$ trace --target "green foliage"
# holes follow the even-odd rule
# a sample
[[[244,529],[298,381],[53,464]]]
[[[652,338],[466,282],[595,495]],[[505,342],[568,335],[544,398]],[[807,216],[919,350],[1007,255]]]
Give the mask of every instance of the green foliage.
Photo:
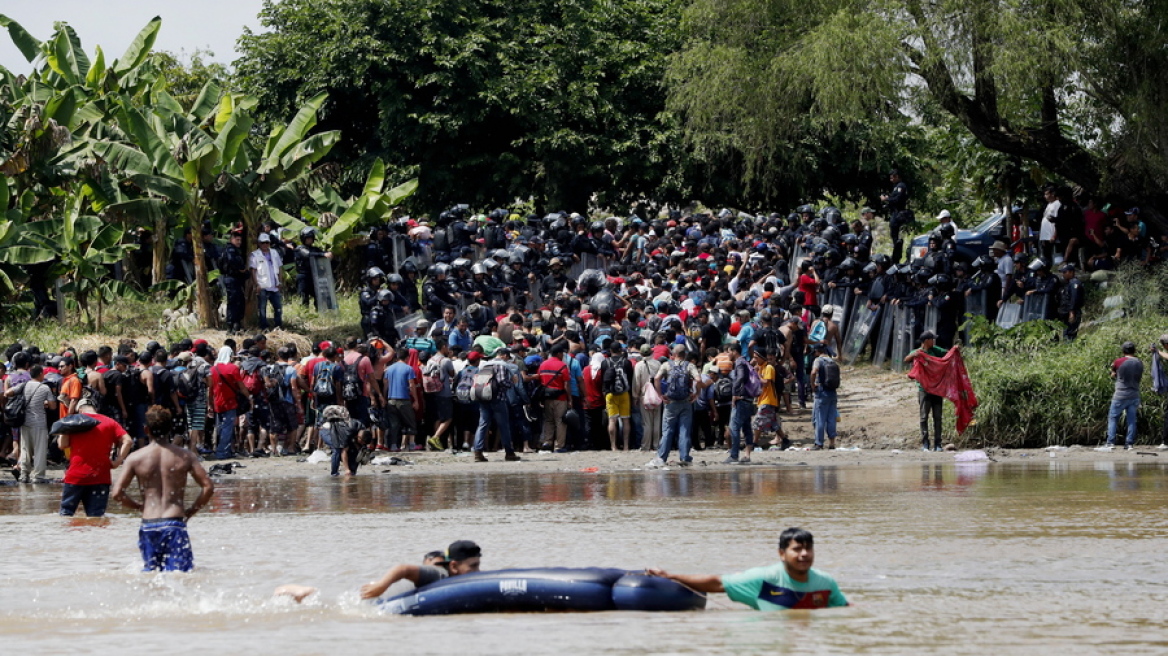
[[[258,95],[261,120],[285,116],[306,99],[327,90],[329,99],[322,111],[322,125],[355,137],[333,153],[334,161],[366,164],[380,157],[393,181],[419,176],[418,204],[433,209],[452,198],[482,206],[507,203],[533,194],[545,208],[586,207],[593,193],[602,193],[601,202],[617,203],[644,197],[680,197],[683,154],[673,119],[665,112],[663,75],[667,53],[680,45],[676,24],[681,0],[571,0],[555,3],[515,3],[502,0],[291,0],[265,3],[261,16],[264,32],[246,34],[239,40],[243,57],[236,64],[241,86]],[[349,193],[357,193],[362,177],[347,175]]]
[[[861,126],[877,138],[861,141],[885,160],[901,163],[895,151],[876,148],[918,128],[951,130],[957,124],[966,138],[946,141],[977,156],[971,159],[958,152],[940,153],[939,164],[954,167],[951,198],[978,196],[1009,201],[1029,179],[1044,177],[1043,168],[1094,191],[1162,198],[1168,175],[1168,129],[1158,117],[1168,94],[1168,60],[1161,45],[1166,41],[1165,0],[1107,1],[1061,0],[1021,3],[993,0],[922,2],[918,0],[844,0],[801,2],[761,0],[694,0],[685,13],[686,41],[670,63],[670,106],[681,113],[689,142],[735,154],[744,160],[748,174],[768,185],[788,174],[784,168],[772,169],[772,161],[795,159],[806,134],[820,134],[827,138]],[[1139,171],[1139,180],[1115,174]]]
[[[973,323],[971,346],[965,353],[968,370],[980,403],[975,423],[963,437],[967,442],[1012,447],[1036,447],[1073,444],[1096,445],[1106,438],[1107,415],[1114,384],[1109,375],[1110,364],[1121,355],[1120,344],[1130,340],[1138,345],[1137,355],[1145,362],[1146,371],[1142,386],[1138,441],[1146,443],[1158,441],[1166,399],[1151,392],[1149,349],[1165,331],[1167,308],[1161,291],[1168,282],[1168,272],[1161,270],[1151,273],[1124,271],[1106,291],[1108,295],[1116,293],[1142,301],[1128,304],[1127,317],[1104,320],[1090,312],[1077,340],[1065,343],[1053,339],[1062,326],[1054,322],[1029,322],[1006,332],[986,325],[984,320]]]

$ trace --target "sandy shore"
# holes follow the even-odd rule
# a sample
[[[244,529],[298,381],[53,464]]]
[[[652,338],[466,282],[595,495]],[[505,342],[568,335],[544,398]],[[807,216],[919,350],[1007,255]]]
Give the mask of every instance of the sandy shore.
[[[487,455],[491,462],[475,463],[469,454],[434,453],[390,454],[410,464],[384,464],[362,467],[357,475],[421,475],[483,473],[521,473],[586,472],[606,473],[655,469],[646,465],[654,457],[653,453],[637,451],[629,452],[588,451],[563,454],[523,454],[521,462],[504,462],[502,452]],[[900,465],[952,463],[959,452],[927,452],[900,449],[856,450],[838,449],[834,451],[755,451],[750,463],[723,464],[727,454],[725,450],[693,451],[694,465],[687,470],[717,469],[728,470],[763,467],[808,466],[886,467]],[[1091,448],[1073,447],[1063,450],[990,450],[987,454],[991,462],[1004,463],[1041,462],[1045,461],[1134,463],[1168,461],[1168,453],[1151,446],[1129,451],[1098,452]],[[328,462],[311,464],[292,457],[238,460],[244,468],[236,471],[232,478],[277,478],[328,475]],[[675,451],[665,469],[680,470]]]

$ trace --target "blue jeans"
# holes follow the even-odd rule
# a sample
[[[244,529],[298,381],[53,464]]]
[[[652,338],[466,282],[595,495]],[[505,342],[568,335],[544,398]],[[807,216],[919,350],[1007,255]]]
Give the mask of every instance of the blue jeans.
[[[740,399],[732,405],[729,427],[730,431],[730,458],[737,459],[739,455],[739,438],[744,433],[746,445],[754,446],[752,425],[751,421],[756,409],[752,401],[745,399]]]
[[[496,429],[505,451],[509,453],[513,451],[511,438],[509,417],[510,409],[507,403],[501,400],[486,402],[480,402],[479,407],[480,417],[472,450],[481,452],[485,449],[487,432],[492,426]]]
[[[662,435],[657,455],[663,462],[667,460],[674,442],[676,442],[680,460],[684,462],[692,461],[690,454],[693,417],[693,408],[691,402],[687,401],[665,401],[662,425]]]
[[[232,409],[218,414],[219,424],[217,430],[217,445],[215,453],[216,458],[223,459],[229,458],[233,455],[232,446],[237,416],[237,409]]]
[[[630,418],[631,422],[630,442],[631,448],[639,448],[643,437],[643,426],[640,406],[639,402],[634,401],[631,406]]]
[[[815,434],[815,444],[823,447],[825,435],[829,440],[835,440],[837,433],[836,429],[837,405],[838,399],[836,391],[817,389],[814,394],[812,418]]]
[[[270,301],[273,311],[273,321],[272,326],[276,328],[282,327],[282,296],[280,291],[274,291],[260,290],[259,295],[259,322],[260,328],[265,330],[269,327],[267,319],[266,306]]]
[[[1115,445],[1117,429],[1120,415],[1126,413],[1126,446],[1134,445],[1137,427],[1137,411],[1140,405],[1139,397],[1127,400],[1112,400],[1108,417],[1107,445]]]

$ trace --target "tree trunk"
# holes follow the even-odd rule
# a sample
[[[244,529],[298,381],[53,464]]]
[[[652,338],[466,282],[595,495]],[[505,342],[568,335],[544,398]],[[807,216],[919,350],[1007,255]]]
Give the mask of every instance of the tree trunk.
[[[201,234],[202,220],[202,211],[191,204],[201,202],[196,198],[188,201],[187,206],[183,209],[187,216],[187,224],[191,226],[194,261],[197,313],[203,326],[209,328],[215,328],[218,324],[217,313],[212,304],[205,258]]]
[[[152,247],[152,284],[156,285],[164,281],[165,277],[165,266],[167,246],[167,235],[166,231],[167,223],[165,216],[161,215],[155,218],[154,227],[154,239]]]

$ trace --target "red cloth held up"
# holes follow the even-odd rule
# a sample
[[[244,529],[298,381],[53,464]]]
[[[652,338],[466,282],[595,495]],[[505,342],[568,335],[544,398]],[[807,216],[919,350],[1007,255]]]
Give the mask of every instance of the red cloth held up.
[[[962,434],[973,418],[974,409],[979,405],[959,349],[953,348],[945,356],[937,357],[920,352],[913,360],[913,365],[907,376],[919,382],[926,392],[949,399],[955,406],[957,434]]]

